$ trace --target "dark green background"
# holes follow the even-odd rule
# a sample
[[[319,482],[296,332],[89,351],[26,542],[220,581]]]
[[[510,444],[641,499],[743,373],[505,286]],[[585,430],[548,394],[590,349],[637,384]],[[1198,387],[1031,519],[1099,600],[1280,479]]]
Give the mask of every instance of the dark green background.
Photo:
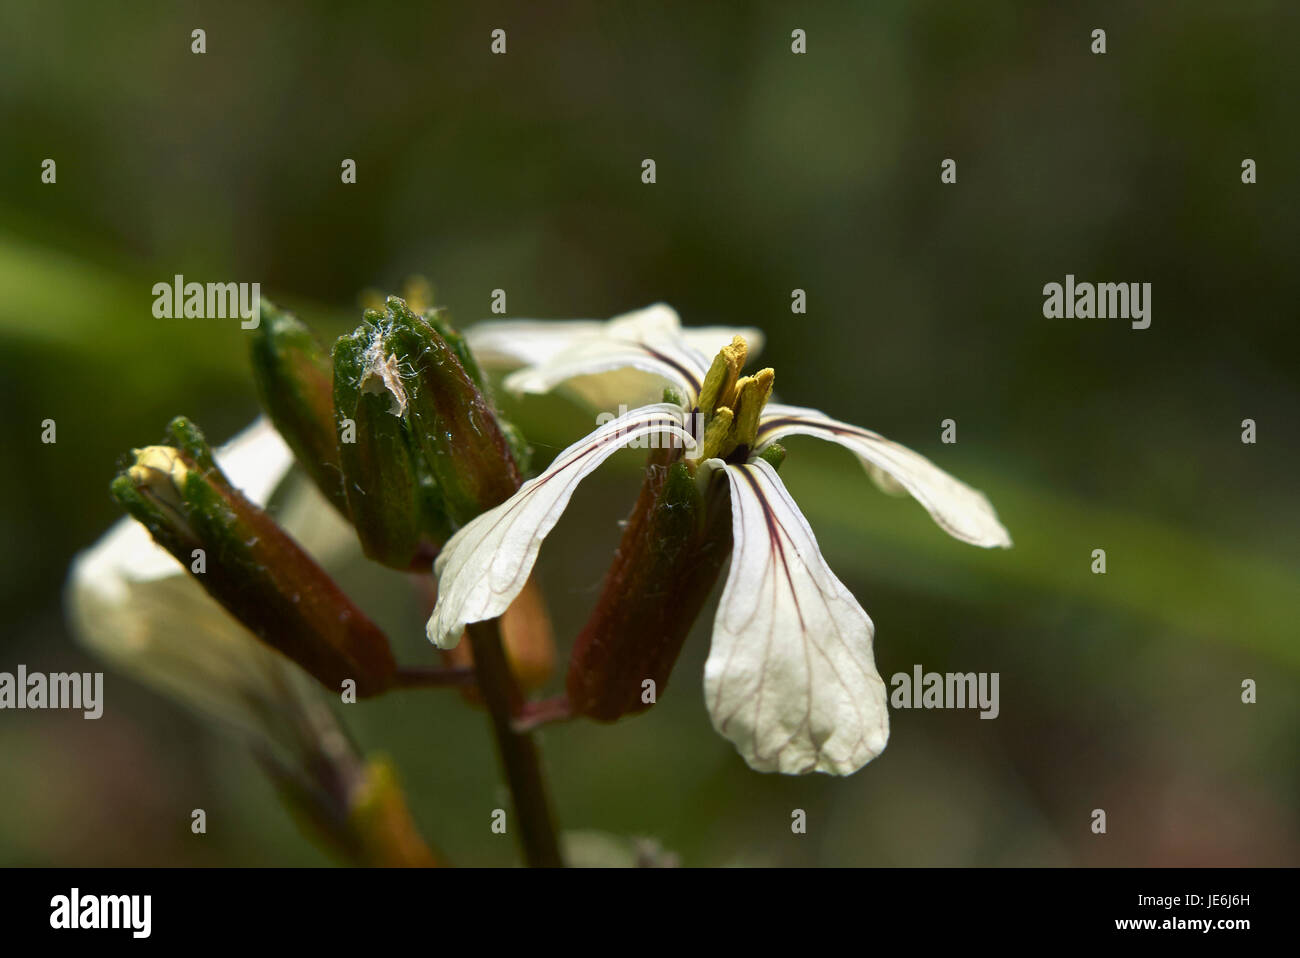
[[[153,318],[151,284],[172,278],[253,282],[333,336],[358,320],[357,294],[425,273],[462,324],[487,316],[491,289],[507,289],[510,317],[602,317],[664,299],[689,322],[761,325],[781,398],[884,431],[988,492],[1017,543],[1010,553],[986,553],[947,539],[916,505],[880,496],[846,453],[795,439],[782,474],[805,508],[831,563],[875,619],[879,670],[999,671],[1002,715],[990,723],[969,712],[899,712],[886,753],[850,780],[758,776],[710,729],[699,689],[708,625],[702,621],[657,709],[614,727],[563,725],[543,736],[560,817],[567,828],[656,836],[689,864],[1295,864],[1300,861],[1297,602],[1297,202],[1300,21],[1285,2],[1002,3],[433,5],[9,3],[0,12],[0,500],[1,670],[94,668],[69,639],[59,603],[68,561],[117,517],[105,487],[127,448],[158,439],[169,416],[184,412],[224,439],[257,412],[237,322]],[[171,702],[112,672],[101,722],[60,713],[0,712],[0,863],[300,863],[326,860],[297,831],[243,751]],[[422,829],[459,864],[512,862],[511,841],[489,834],[489,811],[503,801],[483,716],[434,691],[353,707],[344,714],[363,744],[396,756]],[[580,626],[637,485],[633,454],[583,488],[541,558],[561,637]],[[1082,280],[1152,282],[1153,324],[1042,318],[1042,286],[1069,273]],[[381,589],[382,574],[361,571],[344,583],[388,624],[408,661],[430,658],[418,614]],[[584,433],[591,417],[555,401],[525,415],[543,455]],[[209,834],[189,834],[189,809],[207,809]],[[508,55],[489,55],[489,32],[508,30]],[[1089,573],[1091,549],[1107,549],[1109,574]],[[942,158],[958,160],[958,184],[939,184]],[[809,811],[809,834],[789,833],[794,807]],[[58,160],[58,185],[40,185],[43,158]],[[808,291],[808,315],[790,314],[792,288]],[[1108,30],[1108,53],[1088,52],[1093,27]],[[1240,682],[1257,679],[1259,704],[1240,704]],[[1240,183],[1242,158],[1258,161],[1258,185]],[[958,421],[958,445],[939,444],[944,418]],[[807,30],[808,54],[790,54],[792,28]],[[342,158],[357,160],[358,184],[340,184]],[[1095,807],[1109,812],[1107,836],[1088,830]],[[58,421],[57,445],[39,443],[42,419]],[[1258,445],[1239,442],[1245,417],[1258,421]],[[207,54],[190,54],[192,28],[207,30]],[[657,160],[658,183],[640,183],[642,158]]]

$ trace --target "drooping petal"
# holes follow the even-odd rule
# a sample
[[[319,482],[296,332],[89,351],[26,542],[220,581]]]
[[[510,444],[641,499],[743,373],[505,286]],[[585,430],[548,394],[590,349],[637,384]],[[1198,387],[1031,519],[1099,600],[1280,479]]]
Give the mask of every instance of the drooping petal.
[[[788,435],[806,435],[838,443],[855,453],[869,472],[887,492],[890,484],[873,470],[878,470],[913,496],[929,513],[942,529],[957,539],[982,547],[1011,547],[1011,539],[986,496],[940,469],[925,457],[872,431],[835,420],[817,410],[772,403],[766,407],[759,429],[757,451]]]
[[[704,679],[707,707],[716,730],[735,744],[745,761],[756,770],[800,774],[817,771],[846,776],[862,767],[884,749],[889,735],[885,686],[875,667],[872,646],[874,627],[866,612],[825,563],[810,527],[771,466],[760,459],[746,465],[725,467],[733,510],[733,558],[716,618]]]
[[[678,441],[689,447],[694,442],[682,424],[682,410],[673,404],[663,403],[642,407],[615,418],[561,452],[543,473],[523,484],[513,497],[469,522],[446,543],[434,566],[439,582],[439,596],[426,630],[431,641],[443,649],[455,647],[466,624],[500,616],[524,587],[543,540],[557,522],[579,482],[616,451],[642,438],[655,437],[662,443]]]

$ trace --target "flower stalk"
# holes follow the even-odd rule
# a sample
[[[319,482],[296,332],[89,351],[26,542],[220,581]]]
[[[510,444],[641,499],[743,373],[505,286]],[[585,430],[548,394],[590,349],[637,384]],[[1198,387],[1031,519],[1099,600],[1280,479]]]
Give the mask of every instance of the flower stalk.
[[[478,689],[491,716],[499,754],[519,822],[521,847],[527,864],[532,867],[559,867],[563,865],[537,748],[530,732],[515,729],[513,721],[523,701],[509,669],[496,619],[468,625],[467,632],[478,676]]]

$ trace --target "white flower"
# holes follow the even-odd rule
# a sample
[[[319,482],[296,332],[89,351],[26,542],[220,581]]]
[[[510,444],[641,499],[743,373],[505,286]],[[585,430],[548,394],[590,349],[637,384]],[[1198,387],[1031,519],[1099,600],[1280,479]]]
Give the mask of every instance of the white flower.
[[[435,564],[441,593],[426,631],[439,647],[454,647],[466,624],[500,616],[523,586],[542,546],[580,481],[616,451],[647,435],[681,441],[687,462],[702,483],[720,469],[730,486],[733,556],[716,617],[704,678],[706,702],[715,729],[734,743],[748,764],[758,771],[852,773],[883,751],[888,737],[887,692],[873,662],[873,622],[821,557],[815,536],[764,453],[778,440],[798,433],[845,445],[870,471],[909,492],[951,536],[981,547],[1008,547],[1012,543],[987,499],[920,455],[873,432],[832,419],[819,411],[770,403],[772,370],[740,378],[747,348],[739,336],[711,362],[696,343],[725,341],[728,331],[683,332],[670,308],[658,306],[612,320],[602,328],[583,323],[580,332],[558,347],[545,330],[514,323],[498,330],[502,341],[514,338],[520,360],[537,344],[536,361],[506,378],[507,389],[541,393],[563,384],[596,404],[626,402],[625,388],[672,387],[683,401],[646,404],[614,419],[560,453],[543,473],[525,483],[512,498],[467,524],[447,543]],[[480,342],[497,334],[481,327]]]
[[[285,716],[312,691],[312,685],[299,668],[253,636],[196,582],[170,553],[154,542],[145,527],[130,517],[118,521],[100,541],[74,559],[66,590],[66,604],[75,634],[87,647],[164,692],[257,738],[275,740],[288,730]],[[234,485],[256,504],[264,506],[289,472],[294,456],[267,420],[261,418],[215,454],[218,463]],[[283,526],[318,560],[334,559],[353,547],[355,535],[310,483],[301,482],[278,515]]]

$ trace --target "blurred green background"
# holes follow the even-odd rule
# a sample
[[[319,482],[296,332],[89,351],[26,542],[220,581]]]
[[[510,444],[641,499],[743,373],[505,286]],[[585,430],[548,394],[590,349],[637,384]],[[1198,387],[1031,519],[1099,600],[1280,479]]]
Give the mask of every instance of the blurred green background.
[[[782,474],[807,512],[830,562],[874,618],[879,671],[999,671],[1002,713],[896,711],[887,752],[849,780],[758,776],[710,729],[700,690],[711,609],[702,619],[658,707],[613,727],[573,723],[544,731],[548,769],[563,827],[656,837],[687,864],[1275,865],[1300,863],[1297,599],[1297,247],[1300,21],[1288,2],[733,4],[430,5],[6,3],[0,20],[0,439],[2,670],[100,669],[72,643],[60,608],[67,563],[118,517],[105,487],[127,449],[156,440],[170,416],[185,412],[223,440],[258,412],[237,322],[152,317],[151,284],[172,278],[252,282],[331,337],[358,322],[358,293],[426,274],[461,325],[487,317],[491,289],[506,289],[510,317],[603,317],[664,299],[688,322],[760,325],[781,398],[881,430],[989,493],[1017,545],[991,554],[948,539],[915,504],[879,495],[846,452],[795,439]],[[178,705],[111,671],[102,721],[67,713],[0,712],[0,864],[298,864],[330,861],[299,833],[244,750]],[[457,864],[509,864],[516,849],[487,826],[503,795],[484,717],[451,694],[418,691],[341,711],[360,742],[395,756],[421,829]],[[638,484],[635,453],[586,484],[542,554],[542,575],[563,644],[583,622]],[[1152,282],[1153,324],[1042,318],[1042,286],[1069,273],[1082,280]],[[359,570],[344,584],[388,626],[407,661],[431,661],[420,617],[375,571]],[[521,412],[542,458],[587,431],[591,416],[556,400]],[[489,32],[507,29],[508,55],[489,55]],[[208,810],[208,835],[189,834],[193,807]],[[942,158],[958,160],[958,184],[939,184]],[[1091,549],[1107,549],[1109,574],[1090,574]],[[792,808],[808,811],[809,834],[791,835]],[[58,185],[39,183],[43,158],[57,159]],[[1089,53],[1092,28],[1108,30],[1108,53]],[[1258,185],[1240,183],[1242,158],[1258,161]],[[1107,809],[1109,834],[1092,835],[1089,813]],[[1259,704],[1240,704],[1242,679],[1257,680]],[[339,183],[342,158],[357,160],[357,185]],[[1240,443],[1242,419],[1258,421],[1258,445]],[[793,28],[807,30],[808,54],[789,52]],[[808,314],[790,314],[794,287],[807,290]],[[193,28],[207,30],[207,54],[189,53]],[[957,420],[958,444],[939,443],[944,418]],[[58,444],[39,442],[44,418],[58,421]],[[658,183],[640,183],[644,157],[656,159]]]

